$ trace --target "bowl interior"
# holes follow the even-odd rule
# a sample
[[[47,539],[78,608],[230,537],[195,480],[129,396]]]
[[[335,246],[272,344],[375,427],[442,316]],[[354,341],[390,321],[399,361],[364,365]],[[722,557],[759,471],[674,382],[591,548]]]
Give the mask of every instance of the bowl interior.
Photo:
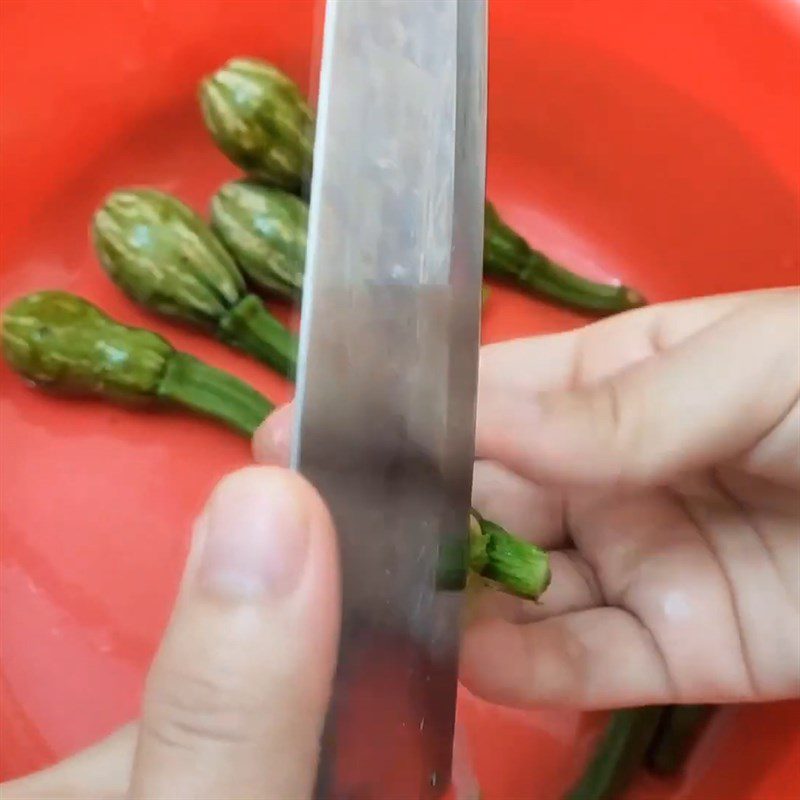
[[[489,194],[506,217],[538,247],[587,275],[623,279],[656,301],[798,281],[798,102],[797,21],[780,2],[695,3],[549,0],[494,0],[491,4]],[[2,443],[2,669],[0,718],[3,779],[45,765],[89,743],[136,714],[142,679],[168,614],[185,554],[192,519],[218,477],[249,460],[247,443],[203,421],[169,414],[146,414],[84,401],[59,401],[25,387],[3,364],[0,400]],[[0,297],[3,305],[24,292],[59,287],[84,295],[123,321],[156,329],[178,346],[247,379],[279,403],[292,396],[289,384],[215,342],[142,313],[118,293],[98,268],[86,235],[91,212],[109,190],[123,185],[152,185],[177,194],[203,212],[213,191],[237,171],[214,149],[201,124],[194,93],[199,78],[234,54],[268,58],[308,88],[317,7],[304,0],[75,1],[59,3],[12,2],[2,7],[2,188]],[[462,693],[461,709],[486,798],[556,798],[576,772],[602,717],[565,711],[517,712],[492,708]],[[794,760],[800,752],[796,704],[725,711],[709,730],[682,786],[640,782],[639,797],[783,798],[800,792]],[[565,329],[585,319],[497,286],[484,313],[484,341]]]

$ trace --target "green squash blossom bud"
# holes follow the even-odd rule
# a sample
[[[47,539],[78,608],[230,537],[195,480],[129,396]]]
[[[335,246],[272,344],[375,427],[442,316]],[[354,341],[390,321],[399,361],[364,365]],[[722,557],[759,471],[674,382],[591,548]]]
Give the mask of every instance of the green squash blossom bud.
[[[313,150],[313,118],[310,108],[296,84],[274,66],[253,58],[234,58],[201,83],[199,94],[203,116],[208,129],[223,153],[248,174],[260,180],[297,192],[310,173]]]
[[[249,436],[274,407],[265,397],[235,377],[174,349],[164,338],[148,330],[122,325],[82,298],[62,291],[44,291],[19,298],[4,311],[2,323],[3,355],[14,370],[35,384],[54,393],[77,396],[91,396],[131,404],[163,403],[181,406],[216,419]]]
[[[212,198],[211,207],[212,227],[234,257],[250,283],[259,289],[290,299],[298,298],[302,290],[306,251],[308,220],[308,205],[299,198],[285,191],[248,181],[236,181],[224,184]]]
[[[170,195],[152,189],[130,189],[113,192],[95,214],[92,229],[94,245],[102,265],[111,278],[128,296],[151,311],[211,331],[224,342],[247,352],[287,375],[294,373],[297,347],[295,336],[267,311],[257,297],[247,293],[244,280],[234,260],[206,223],[190,208]]]
[[[224,153],[254,179],[298,193],[310,170],[313,152],[313,114],[295,84],[272,65],[253,59],[234,59],[203,83],[200,90],[201,104],[208,129]],[[484,235],[484,270],[487,275],[509,282],[526,291],[567,306],[597,314],[615,313],[643,305],[646,301],[639,292],[625,285],[592,281],[574,273],[529,246],[527,242],[501,219],[492,205],[486,203]],[[270,274],[270,269],[250,267],[259,248],[275,249],[276,232],[260,233],[266,200],[259,209],[252,208],[238,196],[239,206],[230,211],[225,223],[216,220],[222,212],[215,206],[215,226],[227,242],[254,284],[279,294],[295,296],[298,282],[284,283],[288,274],[298,275],[304,266],[298,256],[300,236],[277,234],[278,239],[294,243],[285,254],[298,260],[294,271],[282,264],[283,278]],[[300,223],[300,214],[282,208],[278,225],[286,232],[290,220]],[[254,216],[249,225],[244,216],[249,209]],[[225,198],[228,207],[235,205],[235,199]]]

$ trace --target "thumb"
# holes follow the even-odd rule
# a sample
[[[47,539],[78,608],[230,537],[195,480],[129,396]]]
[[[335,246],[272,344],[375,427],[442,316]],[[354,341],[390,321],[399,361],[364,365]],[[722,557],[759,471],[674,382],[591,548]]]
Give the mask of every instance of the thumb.
[[[218,485],[198,523],[189,563],[173,616],[147,681],[130,797],[151,800],[192,798],[214,800],[241,798],[308,798],[313,788],[319,739],[330,691],[338,626],[338,582],[333,525],[317,493],[299,476],[278,468],[250,467],[227,477]]]
[[[765,298],[721,319],[673,347],[637,363],[597,383],[572,390],[548,392],[533,398],[488,389],[478,401],[477,448],[479,457],[495,460],[535,481],[571,485],[652,484],[667,481],[682,473],[727,461],[748,453],[782,421],[797,401],[800,357],[800,328],[796,295],[791,294]]]

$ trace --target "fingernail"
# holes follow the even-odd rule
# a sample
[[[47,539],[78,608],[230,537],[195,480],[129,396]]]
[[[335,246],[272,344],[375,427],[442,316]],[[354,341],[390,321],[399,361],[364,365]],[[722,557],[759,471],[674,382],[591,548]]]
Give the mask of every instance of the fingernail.
[[[288,465],[291,446],[292,426],[292,416],[291,405],[286,405],[276,410],[263,422],[254,435],[252,444],[254,457],[258,463],[284,466]]]
[[[205,540],[202,550],[198,579],[203,590],[226,599],[243,600],[278,598],[289,593],[298,585],[306,559],[309,536],[309,515],[296,490],[296,478],[286,471],[274,468],[252,467],[240,471],[224,479],[216,488],[207,506]]]

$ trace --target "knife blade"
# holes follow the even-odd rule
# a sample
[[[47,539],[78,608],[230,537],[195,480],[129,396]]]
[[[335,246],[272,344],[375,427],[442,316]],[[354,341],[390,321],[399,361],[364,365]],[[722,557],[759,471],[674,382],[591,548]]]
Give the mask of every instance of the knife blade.
[[[455,711],[461,589],[465,583],[467,531],[474,452],[474,426],[480,324],[486,119],[486,0],[327,0],[324,32],[297,383],[293,466],[309,478],[327,503],[337,528],[341,564],[342,614],[338,667],[322,747],[316,797],[340,800],[424,800],[441,796],[449,781]]]

